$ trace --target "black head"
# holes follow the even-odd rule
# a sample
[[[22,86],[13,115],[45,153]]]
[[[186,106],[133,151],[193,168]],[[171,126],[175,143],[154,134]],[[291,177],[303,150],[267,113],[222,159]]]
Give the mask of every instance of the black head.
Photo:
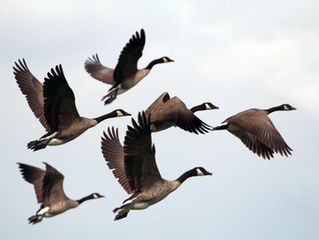
[[[161,58],[162,62],[162,63],[173,62],[175,61],[166,56],[165,56]]]
[[[212,175],[212,173],[208,172],[205,168],[201,167],[196,167],[192,170],[196,171],[196,175],[199,176]]]
[[[164,63],[173,62],[175,61],[166,56],[163,57],[159,58],[152,61],[147,65],[145,69],[147,69],[151,70],[154,65]]]
[[[131,114],[130,114],[125,111],[121,109],[117,109],[113,111],[116,115],[118,117],[127,116],[131,116]]]
[[[213,104],[209,102],[206,102],[202,104],[203,108],[203,110],[206,110],[219,109],[219,107],[214,105]]]
[[[288,104],[282,104],[281,106],[284,111],[296,110],[297,109]]]
[[[209,110],[215,109],[219,109],[218,107],[209,102],[204,102],[204,103],[193,107],[193,108],[190,109],[193,113],[198,111]]]
[[[93,199],[103,198],[106,197],[98,193],[93,193],[90,195],[92,199]]]

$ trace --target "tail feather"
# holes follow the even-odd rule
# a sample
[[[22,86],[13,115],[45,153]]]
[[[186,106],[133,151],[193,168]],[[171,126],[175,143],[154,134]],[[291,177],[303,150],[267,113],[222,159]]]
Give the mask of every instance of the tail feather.
[[[29,149],[33,149],[31,150],[35,151],[46,148],[46,147],[48,144],[50,140],[51,139],[47,139],[43,140],[39,140],[31,141],[27,144],[27,148]]]
[[[43,217],[39,215],[34,215],[28,218],[29,224],[34,224],[38,223],[42,221]]]
[[[105,105],[112,103],[116,98],[117,96],[117,93],[118,89],[116,88],[114,89],[110,89],[110,90],[107,95],[106,95],[102,98],[102,102],[103,100]]]
[[[115,217],[114,220],[115,221],[119,220],[123,218],[127,217],[129,210],[130,209],[118,209],[116,210],[120,210]],[[115,208],[113,211],[114,213]]]

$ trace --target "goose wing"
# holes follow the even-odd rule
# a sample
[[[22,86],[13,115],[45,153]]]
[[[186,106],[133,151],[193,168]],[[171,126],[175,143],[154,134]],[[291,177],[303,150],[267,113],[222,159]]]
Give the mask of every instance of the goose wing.
[[[25,96],[27,100],[29,106],[33,112],[36,117],[47,131],[50,131],[50,127],[48,125],[46,121],[43,109],[44,103],[43,92],[43,88],[42,83],[38,81],[30,71],[24,59],[20,60],[19,58],[18,62],[19,63],[15,62],[15,66],[13,68],[16,81],[21,91]]]
[[[113,77],[114,69],[112,69],[101,64],[100,60],[99,59],[98,54],[94,55],[93,54],[92,58],[89,58],[85,61],[84,66],[87,72],[94,78],[107,84],[109,84],[114,85],[115,83],[113,79]]]
[[[80,117],[76,108],[75,103],[75,98],[74,94],[72,90],[69,86],[65,78],[62,67],[61,65],[57,65],[55,69],[51,68],[51,70],[45,80],[43,88],[44,102],[44,110],[46,121],[50,127],[52,131],[66,128],[71,125],[73,121]]]
[[[25,164],[21,163],[18,163],[20,170],[20,171],[22,175],[25,180],[26,181],[34,185],[34,188],[36,195],[38,203],[41,203],[43,200],[43,180],[46,173],[43,169],[42,169]]]
[[[125,169],[126,175],[130,184],[133,189],[141,190],[151,186],[154,182],[163,180],[157,167],[155,160],[155,148],[152,144],[150,126],[149,119],[147,119],[144,112],[143,112],[138,115],[138,123],[132,118],[132,127],[128,126],[124,142],[124,149]]]
[[[288,154],[291,154],[292,149],[288,146],[272,122],[269,118],[266,111],[257,109],[251,109],[233,116],[226,121],[237,126],[242,130],[238,131],[231,132],[242,140],[244,140],[251,145],[251,149],[265,149],[261,152],[267,153],[272,157],[271,151],[274,151],[283,155],[288,156]],[[245,134],[239,132],[241,131],[247,132]]]
[[[151,123],[162,122],[171,122],[184,130],[188,131],[192,133],[203,133],[207,132],[213,128],[201,120],[190,110],[186,106],[178,97],[174,97],[166,101],[156,101],[146,110],[150,115],[151,119]]]
[[[143,29],[141,29],[140,33],[136,32],[135,35],[133,35],[129,41],[123,49],[119,57],[118,62],[114,71],[114,80],[117,84],[111,88],[111,89],[118,85],[125,79],[134,75],[137,71],[137,63],[139,59],[142,55],[142,53],[145,43],[145,33]]]
[[[133,193],[135,189],[131,187],[131,186],[128,181],[126,176],[124,162],[124,154],[122,146],[119,140],[118,130],[117,128],[115,132],[114,126],[112,129],[108,128],[108,130],[107,135],[104,131],[101,144],[101,147],[104,158],[110,170],[111,169],[112,170],[114,177],[118,179],[118,181],[128,194],[129,194]]]
[[[42,191],[43,201],[44,206],[48,206],[55,203],[60,201],[64,201],[68,199],[65,194],[63,190],[63,184],[64,176],[57,170],[47,163],[43,162],[46,166],[46,172],[43,181]]]

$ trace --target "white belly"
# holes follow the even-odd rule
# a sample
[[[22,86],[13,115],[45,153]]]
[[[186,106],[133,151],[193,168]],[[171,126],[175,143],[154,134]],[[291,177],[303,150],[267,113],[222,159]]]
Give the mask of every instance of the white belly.
[[[66,141],[60,139],[54,138],[52,139],[51,140],[48,145],[53,146],[57,145],[61,145],[65,143]]]
[[[149,208],[149,204],[145,202],[138,202],[133,204],[131,209],[138,210],[142,210],[147,208],[148,206]]]

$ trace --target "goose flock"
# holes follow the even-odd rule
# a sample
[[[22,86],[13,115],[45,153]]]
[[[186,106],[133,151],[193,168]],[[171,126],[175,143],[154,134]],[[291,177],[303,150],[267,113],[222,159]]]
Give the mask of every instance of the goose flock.
[[[268,116],[273,111],[288,111],[297,109],[288,104],[284,104],[266,109],[258,109],[254,108],[243,111],[228,118],[220,126],[214,127],[198,118],[194,113],[200,111],[218,109],[218,107],[208,101],[189,109],[182,100],[175,96],[171,98],[167,92],[163,92],[147,109],[138,113],[136,119],[132,118],[131,123],[127,128],[123,147],[119,138],[119,129],[114,127],[108,127],[101,137],[101,151],[106,164],[125,191],[130,195],[121,205],[112,211],[116,214],[114,221],[127,217],[130,210],[144,209],[162,200],[181,185],[188,177],[213,175],[201,165],[188,170],[174,180],[165,180],[161,175],[155,160],[155,146],[152,142],[152,133],[160,131],[176,126],[191,133],[199,134],[206,134],[219,130],[226,130],[239,138],[250,151],[265,159],[272,159],[275,153],[285,156],[291,155],[292,150],[285,141]],[[107,119],[132,115],[121,109],[116,109],[110,112],[94,118],[88,118],[80,116],[75,105],[75,96],[66,79],[61,65],[51,68],[44,80],[43,84],[30,72],[25,59],[18,59],[13,66],[13,73],[20,90],[26,97],[28,104],[35,116],[46,130],[45,134],[37,140],[30,141],[26,147],[36,152],[49,146],[64,144],[78,137],[88,129]],[[121,94],[133,87],[149,74],[155,64],[174,62],[166,56],[153,60],[143,69],[137,69],[137,63],[142,54],[145,43],[145,31],[141,29],[132,36],[121,52],[115,69],[102,65],[97,54],[86,60],[84,64],[85,70],[94,78],[112,86],[101,100],[106,104],[111,104]],[[87,200],[103,198],[103,194],[93,193],[77,200],[73,200],[67,197],[63,189],[64,175],[44,161],[45,170],[22,163],[17,163],[23,178],[33,185],[40,209],[27,220],[33,225],[39,222],[45,217],[51,217],[76,207]]]

